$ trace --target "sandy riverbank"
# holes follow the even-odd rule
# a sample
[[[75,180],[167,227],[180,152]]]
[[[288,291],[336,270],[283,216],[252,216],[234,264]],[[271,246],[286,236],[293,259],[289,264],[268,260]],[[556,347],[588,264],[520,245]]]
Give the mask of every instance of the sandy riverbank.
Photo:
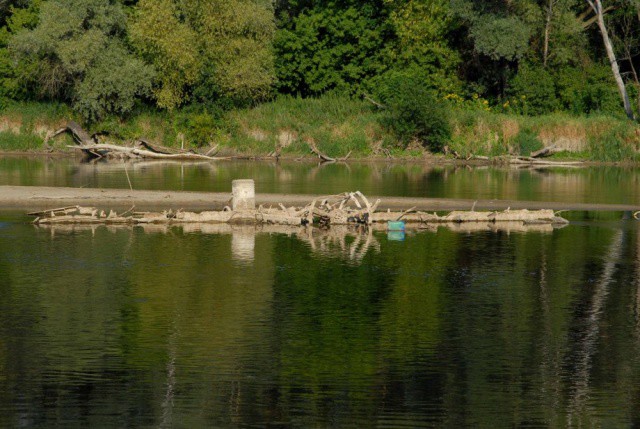
[[[116,189],[15,186],[0,186],[0,209],[22,209],[30,211],[67,206],[79,205],[118,209],[128,208],[134,205],[139,209],[167,209],[204,210],[211,209],[218,210],[229,204],[231,193],[159,191]],[[432,211],[469,210],[474,206],[476,210],[535,209],[570,210],[579,211],[640,211],[640,205],[610,204],[601,204],[500,200],[481,200],[399,197],[385,197],[367,196],[372,202],[379,198],[383,201],[379,209],[407,209],[413,207],[419,210]],[[288,206],[304,206],[320,195],[281,194],[263,194],[256,195],[256,204],[275,205],[281,203]]]

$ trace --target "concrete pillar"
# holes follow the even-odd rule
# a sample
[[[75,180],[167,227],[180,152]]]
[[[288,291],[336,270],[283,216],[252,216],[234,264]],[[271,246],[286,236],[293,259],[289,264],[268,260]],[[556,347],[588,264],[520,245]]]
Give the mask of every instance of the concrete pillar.
[[[255,210],[255,185],[253,179],[241,179],[232,181],[232,210]]]

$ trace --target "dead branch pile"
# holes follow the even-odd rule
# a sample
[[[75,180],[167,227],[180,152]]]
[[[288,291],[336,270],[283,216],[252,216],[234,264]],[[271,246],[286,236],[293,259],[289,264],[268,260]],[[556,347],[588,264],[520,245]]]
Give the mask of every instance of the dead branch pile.
[[[433,224],[455,224],[472,222],[490,224],[505,222],[519,222],[523,224],[565,224],[566,220],[555,215],[552,210],[507,210],[499,212],[469,211],[455,211],[443,216],[432,213],[417,211],[413,208],[399,212],[385,211],[377,212],[381,201],[377,200],[373,204],[359,191],[316,199],[304,207],[286,207],[281,204],[277,207],[261,207],[249,210],[233,210],[227,207],[220,211],[206,211],[198,213],[181,210],[170,210],[158,212],[135,212],[133,207],[126,212],[118,213],[112,210],[106,211],[90,207],[72,206],[29,213],[36,218],[34,224],[162,224],[216,223],[243,224],[282,225],[296,226],[309,224],[324,227],[335,225],[369,225],[401,220],[408,224],[418,225]]]

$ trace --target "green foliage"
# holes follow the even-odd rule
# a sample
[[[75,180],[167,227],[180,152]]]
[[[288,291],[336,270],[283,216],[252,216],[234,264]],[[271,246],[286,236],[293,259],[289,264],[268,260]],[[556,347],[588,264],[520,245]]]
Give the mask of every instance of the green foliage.
[[[203,53],[206,62],[212,65],[214,72],[214,83],[220,90],[220,96],[228,97],[242,103],[246,103],[264,100],[270,96],[275,80],[275,70],[272,44],[276,29],[274,13],[270,0],[237,0],[232,2],[225,0],[212,0],[203,7],[203,17],[199,33],[203,44]]]
[[[520,99],[520,103],[512,105],[515,111],[519,113],[531,115],[538,115],[552,112],[561,107],[556,96],[556,86],[554,77],[545,68],[525,63],[520,68],[516,76],[510,81],[509,94],[516,99]]]
[[[91,69],[87,72],[85,78],[76,86],[74,97],[75,101],[74,107],[84,118],[90,121],[95,121],[110,114],[125,115],[132,110],[138,97],[151,95],[151,84],[154,74],[153,69],[145,64],[140,60],[130,55],[120,43],[112,43],[104,50]]]
[[[226,123],[224,118],[225,112],[220,108],[213,107],[205,108],[198,106],[192,106],[189,108],[185,108],[175,114],[174,127],[177,132],[184,134],[186,141],[198,147],[210,145],[217,135],[219,135],[221,130],[226,129]]]
[[[585,30],[584,22],[576,15],[576,10],[581,10],[584,4],[584,0],[554,0],[552,12],[548,17],[548,9],[542,9],[538,17],[536,26],[540,35],[537,41],[530,47],[530,55],[539,58],[544,64],[544,34],[547,23],[546,19],[550,18],[549,24],[549,43],[547,55],[547,65],[556,70],[566,66],[575,67],[589,61],[588,42],[589,35]]]
[[[155,95],[159,107],[171,110],[188,102],[194,93],[198,102],[211,103],[211,99],[226,98],[241,104],[263,100],[269,96],[275,80],[272,40],[275,31],[274,12],[269,1],[237,0],[232,2],[217,0],[207,2],[166,0],[142,0],[138,5],[131,28],[132,40],[142,55],[158,69],[158,84]]]
[[[522,58],[525,54],[529,45],[529,40],[531,36],[531,29],[527,26],[518,18],[514,16],[503,17],[489,16],[482,16],[477,18],[470,30],[470,37],[473,39],[475,48],[477,52],[485,55],[494,60],[504,59],[511,60]]]
[[[38,136],[26,133],[16,134],[10,132],[0,131],[0,140],[2,143],[2,151],[29,151],[36,150],[42,147],[44,141]]]
[[[591,114],[598,113],[619,114],[621,110],[621,102],[610,69],[607,65],[594,64],[582,67],[563,67],[553,72],[539,65],[524,63],[509,83],[508,93],[511,97],[503,107],[508,111],[528,115],[539,115],[561,110],[569,111],[575,114]]]
[[[12,6],[10,3],[6,6],[4,15],[0,13],[4,18],[5,25],[0,28],[0,99],[17,99],[24,98],[28,90],[25,84],[19,77],[27,71],[12,60],[8,46],[12,36],[24,29],[33,29],[37,24],[39,11],[41,0],[34,0],[29,2],[16,2]]]
[[[310,151],[306,141],[313,140],[320,150],[330,156],[343,157],[350,151],[361,156],[371,153],[377,145],[386,145],[392,140],[379,124],[379,113],[371,110],[365,101],[351,99],[347,97],[331,94],[316,98],[303,99],[298,97],[282,96],[271,102],[262,104],[250,109],[229,112],[227,125],[231,133],[229,144],[236,146],[241,151],[257,153],[271,153],[277,145],[283,145],[283,153],[306,154]]]
[[[67,103],[86,121],[116,126],[126,115],[143,111],[169,121],[158,134],[173,142],[178,132],[197,145],[227,139],[238,130],[240,139],[252,133],[241,124],[229,125],[232,109],[244,109],[272,99],[276,93],[319,98],[284,115],[298,130],[340,156],[345,147],[367,147],[373,133],[388,144],[390,134],[379,131],[381,122],[405,145],[416,140],[436,151],[449,141],[447,112],[452,106],[481,115],[488,111],[533,116],[566,111],[576,115],[621,115],[620,100],[593,16],[582,0],[492,0],[483,2],[468,0],[277,0],[0,0],[0,108],[13,100],[40,100]],[[639,62],[637,6],[636,2],[607,2],[606,21],[626,83],[636,97],[640,86],[632,66]],[[290,117],[322,104],[333,110],[332,100],[359,104],[344,97],[357,97],[366,92],[390,106],[384,114],[374,113],[351,127],[334,121],[331,126]],[[517,131],[504,133],[494,130],[475,143],[456,136],[458,147],[465,141],[470,152],[495,153],[510,148]],[[277,129],[266,139],[247,138],[247,142],[273,147]],[[363,123],[378,122],[376,132],[361,133]],[[153,106],[170,111],[165,115],[147,110]],[[295,102],[278,100],[271,107]],[[351,137],[334,139],[343,132]],[[133,126],[127,133],[142,131]]]
[[[387,49],[385,42],[390,36],[391,29],[383,14],[386,9],[378,2],[342,2],[332,1],[325,4],[319,3],[314,7],[304,11],[298,15],[283,19],[275,40],[276,60],[276,69],[280,91],[306,96],[320,94],[333,90],[355,93],[363,82],[384,71],[386,67]]]
[[[194,29],[180,17],[180,10],[173,0],[141,0],[138,4],[134,18],[130,26],[130,35],[133,43],[139,50],[143,57],[153,64],[158,71],[157,84],[154,94],[159,107],[171,110],[188,100],[188,87],[196,83],[201,65],[201,61],[198,49],[198,36]]]
[[[28,151],[41,149],[47,128],[48,130],[60,128],[60,124],[72,117],[70,110],[64,104],[52,103],[17,102],[8,99],[0,110],[1,120],[8,127],[0,133],[1,150]],[[64,136],[57,139],[57,142],[64,142]]]
[[[12,38],[10,46],[28,74],[25,78],[26,82],[33,84],[41,97],[71,101],[87,120],[95,120],[109,113],[125,114],[131,110],[134,97],[144,95],[148,92],[152,70],[130,54],[123,43],[126,21],[124,11],[119,3],[96,0],[51,0],[42,4],[39,24],[34,29],[20,32]],[[127,77],[117,73],[127,73]]]
[[[613,128],[601,134],[593,134],[589,136],[589,152],[592,159],[596,161],[609,162],[613,162],[638,160],[638,156],[633,142],[636,138],[635,132],[628,127],[621,125]]]
[[[558,90],[558,96],[564,109],[576,114],[585,113],[589,114],[600,113],[618,114],[622,111],[620,97],[612,77],[610,67],[606,65],[595,64],[587,68],[573,68],[567,67],[559,69],[556,79],[556,83]]]
[[[393,70],[405,70],[410,69],[419,70],[419,74],[425,77],[431,87],[442,93],[460,92],[461,84],[457,77],[456,69],[460,61],[458,53],[452,49],[447,36],[453,25],[453,19],[448,0],[411,0],[407,1],[393,0],[384,0],[390,9],[389,22],[393,28],[394,40],[390,41],[391,50],[389,65]]]
[[[517,135],[513,138],[513,143],[517,149],[519,154],[523,156],[529,156],[533,152],[542,149],[544,146],[535,133],[529,129],[521,129]]]
[[[385,106],[385,112],[381,119],[383,125],[389,129],[406,145],[412,140],[416,140],[433,151],[441,151],[452,136],[448,116],[448,108],[444,101],[437,98],[436,94],[428,89],[416,78],[399,73],[391,76],[381,85],[377,96]]]

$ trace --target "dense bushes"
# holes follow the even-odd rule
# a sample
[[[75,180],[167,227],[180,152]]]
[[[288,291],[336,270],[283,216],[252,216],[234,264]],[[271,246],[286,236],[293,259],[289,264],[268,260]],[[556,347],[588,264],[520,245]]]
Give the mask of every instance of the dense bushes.
[[[419,77],[398,73],[389,75],[380,85],[377,94],[384,106],[384,110],[381,116],[381,123],[396,135],[405,146],[413,140],[416,140],[431,151],[441,151],[450,139],[451,133],[448,117],[448,107],[445,102],[438,97],[434,91],[428,89]]]
[[[562,111],[566,111],[576,114],[588,114],[599,113],[618,114],[622,112],[621,102],[612,77],[610,68],[606,65],[594,64],[589,67],[564,67],[553,72],[543,66],[525,63],[520,66],[517,74],[510,80],[508,89],[510,110],[524,115],[538,115]]]

